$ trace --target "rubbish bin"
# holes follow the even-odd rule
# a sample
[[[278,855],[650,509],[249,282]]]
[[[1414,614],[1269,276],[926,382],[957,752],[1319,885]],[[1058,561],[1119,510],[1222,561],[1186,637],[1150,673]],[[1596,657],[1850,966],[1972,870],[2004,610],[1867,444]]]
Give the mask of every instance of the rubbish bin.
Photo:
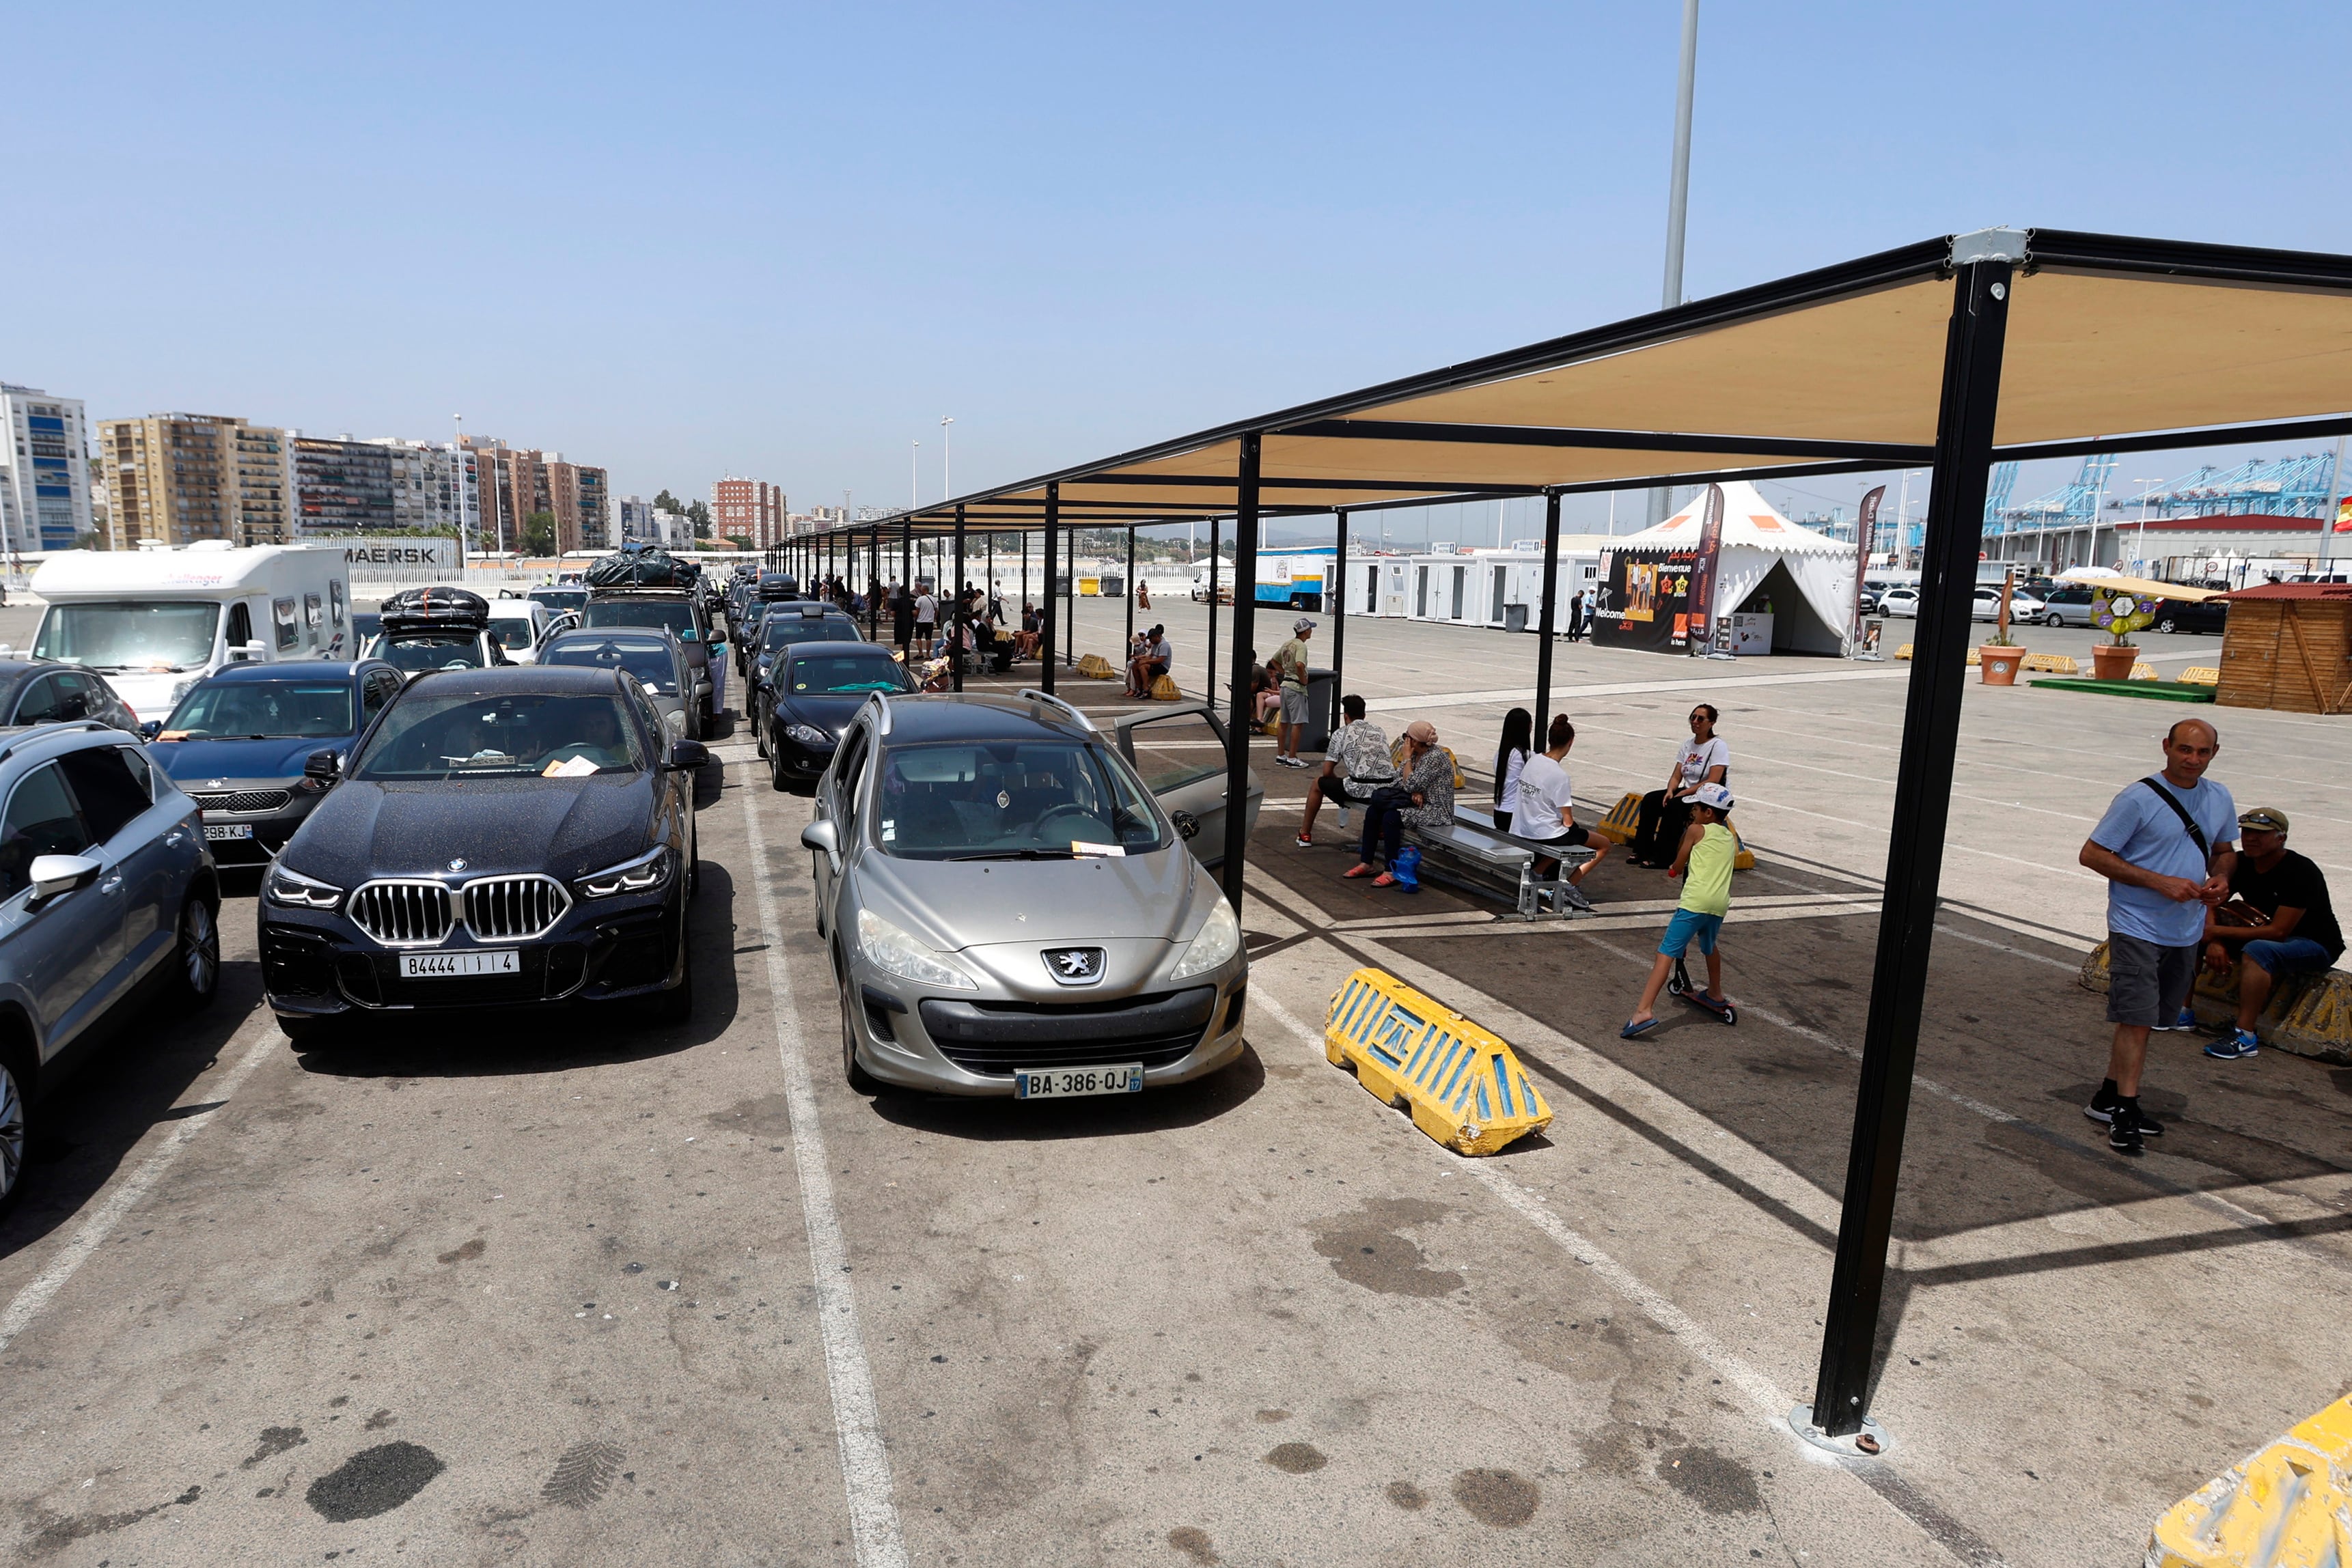
[[[1301,752],[1324,750],[1328,745],[1330,733],[1330,716],[1334,708],[1339,677],[1333,670],[1309,666],[1307,683],[1307,717],[1301,730],[1299,743]]]
[[[1511,603],[1505,607],[1504,631],[1512,633],[1522,633],[1528,630],[1528,607],[1523,603]]]
[[[1126,586],[1124,575],[1117,573],[1104,573],[1099,578],[1099,596],[1106,598],[1119,598],[1124,596]]]

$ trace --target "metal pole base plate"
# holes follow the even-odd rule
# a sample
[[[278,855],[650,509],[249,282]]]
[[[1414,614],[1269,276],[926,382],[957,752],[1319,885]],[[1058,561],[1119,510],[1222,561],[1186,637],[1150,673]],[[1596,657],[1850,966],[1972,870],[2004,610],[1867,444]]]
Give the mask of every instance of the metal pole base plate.
[[[1832,1437],[1813,1423],[1812,1406],[1805,1404],[1793,1406],[1787,1418],[1794,1433],[1813,1447],[1842,1457],[1860,1458],[1885,1458],[1892,1448],[1892,1439],[1883,1427],[1873,1418],[1865,1416],[1860,1432],[1847,1437]]]

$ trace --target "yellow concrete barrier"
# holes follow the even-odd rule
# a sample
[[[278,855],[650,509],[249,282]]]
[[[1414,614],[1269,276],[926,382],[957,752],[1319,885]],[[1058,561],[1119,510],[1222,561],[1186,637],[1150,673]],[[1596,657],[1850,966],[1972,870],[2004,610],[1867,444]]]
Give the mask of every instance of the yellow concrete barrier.
[[[2352,1563],[2352,1396],[2331,1405],[2168,1511],[2156,1523],[2145,1556],[2146,1568],[2314,1568]]]
[[[1637,833],[1642,794],[1628,791],[1594,827],[1593,831],[1621,844],[1630,842]],[[1752,870],[1756,863],[1754,855],[1740,837],[1737,826],[1731,829],[1738,846],[1735,860],[1735,871]]]
[[[2034,673],[2071,676],[2079,674],[2079,665],[2072,656],[2048,653],[2029,653],[2024,663],[2025,670]]]
[[[1905,643],[1899,646],[1894,656],[1897,660],[1908,661],[1914,657],[1914,645],[1909,643]]]
[[[1118,673],[1107,660],[1098,654],[1089,653],[1080,658],[1076,670],[1080,675],[1094,679],[1110,679]]]
[[[2161,678],[2152,664],[2143,662],[2137,662],[2133,664],[2128,679],[2135,681],[2157,681]]]
[[[1163,674],[1155,678],[1150,692],[1151,698],[1155,700],[1174,701],[1181,700],[1181,692],[1171,676]]]
[[[1357,969],[1334,995],[1327,1019],[1326,1055],[1334,1065],[1351,1065],[1361,1086],[1384,1103],[1407,1112],[1417,1127],[1441,1145],[1465,1155],[1487,1155],[1549,1124],[1552,1113],[1506,1042],[1490,1031],[1380,969]]]
[[[2179,684],[2211,685],[2218,685],[2221,673],[2217,667],[2204,666],[2191,666],[2182,670],[2177,679]]]
[[[2334,1064],[2352,1066],[2352,972],[2332,969],[2315,974],[2290,976],[2278,982],[2254,1027],[2263,1045]],[[2200,967],[2189,999],[2200,1025],[2212,1029],[2234,1024],[2239,996],[2235,970],[2219,977]],[[2080,981],[2086,989],[2104,994],[2108,988],[2108,946],[2104,941],[2094,948],[2081,968]]]

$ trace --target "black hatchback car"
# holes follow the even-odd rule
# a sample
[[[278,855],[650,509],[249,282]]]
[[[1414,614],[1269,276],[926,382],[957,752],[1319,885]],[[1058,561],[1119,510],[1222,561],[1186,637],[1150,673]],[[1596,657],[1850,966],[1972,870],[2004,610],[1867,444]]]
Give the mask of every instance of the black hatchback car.
[[[841,734],[872,694],[900,695],[919,691],[918,684],[887,645],[860,642],[805,642],[782,647],[771,668],[761,742],[770,764],[772,787],[778,790],[815,779],[830,766]]]
[[[52,661],[0,660],[0,726],[12,727],[78,720],[96,720],[127,732],[138,733],[140,721],[99,673]]]
[[[532,666],[431,673],[412,683],[375,723],[350,764],[265,873],[259,904],[259,941],[267,999],[290,1039],[309,1040],[335,1014],[646,997],[659,1018],[682,1020],[693,1006],[685,918],[698,861],[692,781],[709,754],[698,741],[665,738],[663,725],[637,682],[616,671]]]

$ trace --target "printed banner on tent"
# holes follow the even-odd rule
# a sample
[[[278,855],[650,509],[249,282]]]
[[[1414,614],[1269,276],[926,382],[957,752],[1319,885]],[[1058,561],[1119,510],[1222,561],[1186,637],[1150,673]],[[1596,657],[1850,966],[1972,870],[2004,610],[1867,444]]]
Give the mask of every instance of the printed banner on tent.
[[[1687,608],[1694,623],[1701,629],[1701,635],[1688,640],[1691,653],[1706,653],[1709,642],[1705,630],[1716,623],[1715,588],[1717,580],[1724,519],[1725,497],[1720,485],[1710,484],[1707,487]]]
[[[1635,551],[1620,549],[1604,557],[1605,597],[1592,622],[1593,640],[1597,645],[1657,652],[1685,652],[1689,645],[1689,601],[1695,551]]]
[[[1861,502],[1856,531],[1857,551],[1853,587],[1853,639],[1858,645],[1864,638],[1861,605],[1864,580],[1867,573],[1870,557],[1874,551],[1877,514],[1886,489],[1882,484],[1865,494]]]

